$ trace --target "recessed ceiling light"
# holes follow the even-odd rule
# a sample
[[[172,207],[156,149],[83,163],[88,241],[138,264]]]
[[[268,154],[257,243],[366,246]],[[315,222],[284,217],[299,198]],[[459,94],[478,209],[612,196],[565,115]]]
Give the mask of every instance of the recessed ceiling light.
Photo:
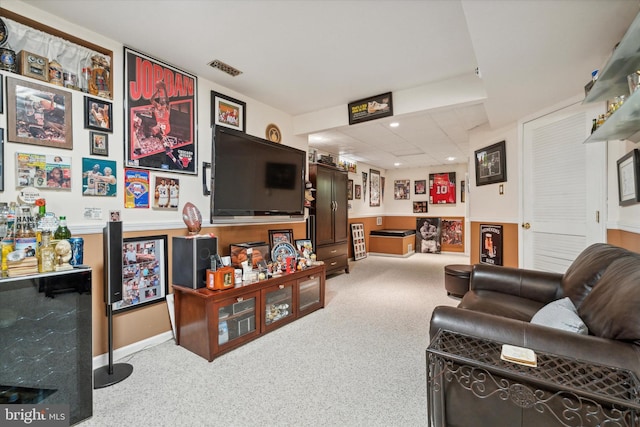
[[[390,127],[394,127],[394,128],[399,126],[399,123],[397,122],[393,122],[389,124]]]
[[[401,163],[397,162],[395,162],[394,165],[395,166],[397,167],[401,165]]]
[[[446,158],[448,159],[446,160],[450,161],[454,161],[456,158],[451,156]]]

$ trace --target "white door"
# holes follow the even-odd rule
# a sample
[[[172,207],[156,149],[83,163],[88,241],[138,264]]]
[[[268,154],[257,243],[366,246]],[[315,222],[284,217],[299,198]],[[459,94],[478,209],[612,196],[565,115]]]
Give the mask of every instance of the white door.
[[[523,190],[522,194],[523,218],[520,231],[521,253],[520,264],[525,268],[563,273],[580,252],[591,243],[606,241],[606,142],[583,144],[591,131],[592,119],[602,112],[602,106],[589,106],[575,105],[525,123],[523,127]]]

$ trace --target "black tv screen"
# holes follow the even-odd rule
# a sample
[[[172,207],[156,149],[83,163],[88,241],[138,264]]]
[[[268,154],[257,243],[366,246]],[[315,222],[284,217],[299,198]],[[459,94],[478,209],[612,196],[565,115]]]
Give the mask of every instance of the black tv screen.
[[[306,153],[301,150],[276,143],[224,127],[214,126],[211,174],[211,220],[229,217],[299,216],[304,214],[304,185]]]

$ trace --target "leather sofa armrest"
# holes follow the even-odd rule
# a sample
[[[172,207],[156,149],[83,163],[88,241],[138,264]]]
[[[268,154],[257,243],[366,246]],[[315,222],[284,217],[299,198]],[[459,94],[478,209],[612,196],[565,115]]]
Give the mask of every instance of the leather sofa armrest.
[[[562,285],[563,274],[507,267],[503,267],[481,264],[474,264],[470,278],[470,290],[485,290],[499,292],[513,295],[545,303],[558,299],[563,296]]]
[[[603,365],[626,369],[640,375],[640,346],[629,342],[607,339],[589,335],[583,335],[539,325],[531,324],[527,322],[448,306],[439,306],[434,309],[430,325],[430,339],[441,329],[482,338],[502,343],[523,347]]]

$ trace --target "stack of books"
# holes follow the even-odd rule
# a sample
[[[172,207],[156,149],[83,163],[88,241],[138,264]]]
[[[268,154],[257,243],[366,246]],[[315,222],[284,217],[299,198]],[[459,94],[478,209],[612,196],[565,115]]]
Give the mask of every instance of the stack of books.
[[[26,257],[26,258],[16,261],[7,260],[7,273],[8,277],[16,277],[39,273],[38,272],[38,262],[36,257]]]

